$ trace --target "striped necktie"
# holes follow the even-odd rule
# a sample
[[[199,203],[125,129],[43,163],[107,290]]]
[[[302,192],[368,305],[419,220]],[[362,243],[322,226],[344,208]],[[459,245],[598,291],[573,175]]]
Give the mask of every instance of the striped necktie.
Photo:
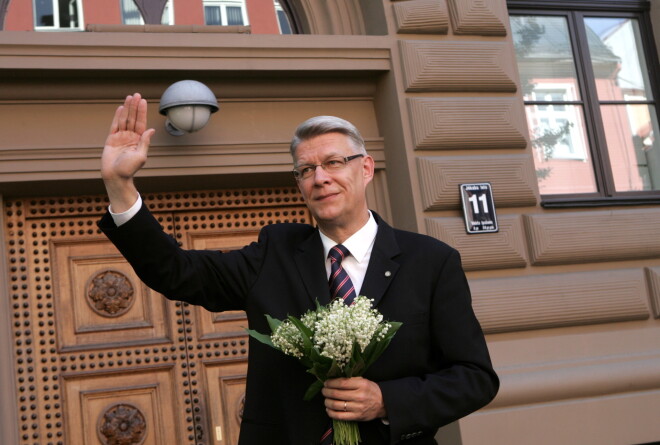
[[[350,253],[347,248],[340,244],[331,248],[328,256],[331,262],[331,270],[329,280],[329,284],[332,302],[338,298],[342,299],[347,306],[353,304],[356,297],[356,291],[350,278],[341,265],[342,260]],[[320,442],[321,445],[332,445],[333,441],[333,430],[331,426],[323,435]]]
[[[356,297],[356,291],[350,278],[344,269],[341,265],[342,260],[350,253],[343,245],[339,244],[330,249],[328,256],[331,262],[331,271],[329,281],[331,300],[335,300],[337,298],[342,298],[346,305],[351,305],[354,301]]]

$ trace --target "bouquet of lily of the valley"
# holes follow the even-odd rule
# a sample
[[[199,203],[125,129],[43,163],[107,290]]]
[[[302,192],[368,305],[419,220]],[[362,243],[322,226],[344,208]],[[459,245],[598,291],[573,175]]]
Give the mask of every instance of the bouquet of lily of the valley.
[[[261,342],[277,349],[288,355],[296,357],[317,379],[307,390],[303,400],[311,400],[321,389],[325,380],[333,378],[362,376],[368,368],[385,350],[401,324],[400,322],[384,322],[382,314],[372,308],[372,300],[359,295],[351,306],[346,306],[340,298],[325,306],[317,305],[317,309],[304,314],[300,319],[290,316],[285,320],[278,320],[266,315],[272,334],[267,335],[248,329],[250,335]],[[333,420],[334,445],[357,445],[360,440],[357,422]]]

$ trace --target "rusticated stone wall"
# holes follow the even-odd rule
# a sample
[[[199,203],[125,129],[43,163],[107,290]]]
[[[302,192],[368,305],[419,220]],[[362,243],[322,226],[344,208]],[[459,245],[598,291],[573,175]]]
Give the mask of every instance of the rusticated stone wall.
[[[475,311],[486,333],[494,362],[503,382],[500,393],[489,407],[460,421],[462,444],[557,443],[611,443],[615,436],[622,442],[643,443],[660,434],[658,428],[648,426],[653,406],[660,407],[658,368],[660,359],[660,210],[656,206],[556,209],[543,209],[538,189],[505,0],[391,0],[391,27],[396,33],[402,119],[408,130],[406,149],[419,229],[459,249],[471,286]],[[500,226],[498,233],[466,234],[458,184],[473,182],[491,182]],[[399,162],[387,163],[388,178],[398,177]],[[589,422],[600,425],[598,432],[585,427]],[[401,204],[394,199],[392,205],[394,216]]]

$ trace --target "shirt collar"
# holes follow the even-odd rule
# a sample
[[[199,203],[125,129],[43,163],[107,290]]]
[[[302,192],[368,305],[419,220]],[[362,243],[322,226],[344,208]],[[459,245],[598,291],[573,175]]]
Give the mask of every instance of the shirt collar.
[[[378,228],[378,225],[374,218],[370,210],[369,212],[369,218],[366,224],[360,229],[345,241],[342,245],[346,247],[358,263],[362,262],[374,243]],[[319,231],[324,250],[324,258],[327,259],[330,249],[338,244],[320,231]]]

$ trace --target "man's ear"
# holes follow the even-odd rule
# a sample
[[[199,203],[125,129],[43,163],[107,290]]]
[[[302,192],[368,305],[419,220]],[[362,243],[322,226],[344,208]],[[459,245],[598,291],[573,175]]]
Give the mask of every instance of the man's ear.
[[[373,178],[375,169],[375,163],[374,158],[369,155],[365,155],[363,163],[363,173],[365,181],[365,185],[371,182]]]

